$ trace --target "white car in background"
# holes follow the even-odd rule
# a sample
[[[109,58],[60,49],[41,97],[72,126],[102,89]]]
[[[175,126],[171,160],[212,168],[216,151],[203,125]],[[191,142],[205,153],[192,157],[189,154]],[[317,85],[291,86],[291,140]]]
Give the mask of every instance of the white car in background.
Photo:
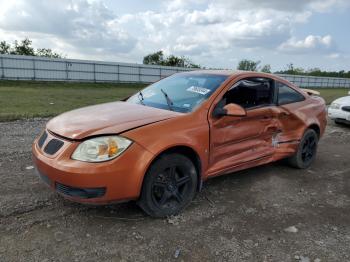
[[[350,124],[350,90],[348,94],[348,96],[339,98],[332,102],[328,109],[328,116],[338,124]]]

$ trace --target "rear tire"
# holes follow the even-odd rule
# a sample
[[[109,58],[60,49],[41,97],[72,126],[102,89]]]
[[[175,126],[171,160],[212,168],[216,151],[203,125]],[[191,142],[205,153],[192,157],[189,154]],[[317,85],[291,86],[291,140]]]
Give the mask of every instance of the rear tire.
[[[334,120],[335,124],[339,125],[343,125],[343,123],[338,120]]]
[[[341,121],[336,119],[334,120],[335,124],[336,124],[340,126],[346,126],[350,125],[350,121],[346,122],[347,121]]]
[[[161,155],[150,167],[145,176],[140,199],[138,203],[141,208],[149,215],[155,217],[164,217],[177,214],[187,207],[196,194],[197,184],[197,171],[192,161],[185,156],[176,153]]]
[[[305,169],[309,167],[310,167],[316,156],[317,149],[318,143],[318,137],[317,133],[313,130],[311,129],[307,129],[302,138],[299,144],[298,151],[291,157],[287,159],[289,165],[295,168],[301,169]]]

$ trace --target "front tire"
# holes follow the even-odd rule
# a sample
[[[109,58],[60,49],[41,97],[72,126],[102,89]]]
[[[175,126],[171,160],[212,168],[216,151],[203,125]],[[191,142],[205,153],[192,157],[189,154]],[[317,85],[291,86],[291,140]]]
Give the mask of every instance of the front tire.
[[[299,145],[298,150],[293,156],[287,159],[289,164],[293,167],[300,169],[305,169],[309,167],[310,167],[316,156],[317,149],[318,143],[318,137],[317,133],[313,130],[311,129],[307,129],[302,138]]]
[[[198,181],[197,176],[197,171],[192,161],[188,158],[180,154],[172,153],[163,155],[156,160],[150,167],[145,176],[140,199],[138,203],[141,208],[149,215],[155,217],[164,217],[177,214],[187,206],[195,196]]]

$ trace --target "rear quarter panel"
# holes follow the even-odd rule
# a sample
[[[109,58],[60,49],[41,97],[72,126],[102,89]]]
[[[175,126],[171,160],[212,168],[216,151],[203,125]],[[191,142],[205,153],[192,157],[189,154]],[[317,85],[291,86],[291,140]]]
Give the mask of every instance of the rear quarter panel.
[[[305,132],[310,126],[315,125],[319,126],[320,132],[320,137],[322,137],[324,133],[327,123],[327,113],[325,100],[321,96],[310,95],[305,91],[292,83],[280,77],[273,75],[271,78],[279,82],[283,83],[299,92],[304,95],[305,99],[304,101],[280,106],[281,109],[285,109],[293,114],[288,120],[285,124],[290,126],[291,131],[284,135],[289,136],[292,139],[300,140]]]
[[[295,140],[300,140],[304,133],[309,127],[313,125],[317,125],[320,129],[320,135],[322,136],[324,132],[326,124],[326,109],[324,101],[322,98],[310,96],[307,96],[305,100],[301,102],[297,103],[293,103],[285,105],[280,106],[281,109],[285,110],[291,114],[285,121],[281,120],[283,127],[287,131],[282,134],[282,141]]]

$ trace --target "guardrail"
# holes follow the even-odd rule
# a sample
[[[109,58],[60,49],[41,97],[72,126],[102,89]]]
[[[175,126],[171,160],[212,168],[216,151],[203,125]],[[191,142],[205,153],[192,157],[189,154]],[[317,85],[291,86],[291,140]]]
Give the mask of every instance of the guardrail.
[[[173,74],[179,72],[192,70],[187,68],[137,64],[114,62],[107,62],[83,60],[65,59],[55,59],[29,56],[7,55],[0,55],[0,79],[11,80],[27,80],[50,81],[66,81],[89,82],[124,82],[151,83],[157,81],[162,78]],[[278,75],[301,87],[308,88],[350,88],[350,78],[317,77],[294,75]]]

